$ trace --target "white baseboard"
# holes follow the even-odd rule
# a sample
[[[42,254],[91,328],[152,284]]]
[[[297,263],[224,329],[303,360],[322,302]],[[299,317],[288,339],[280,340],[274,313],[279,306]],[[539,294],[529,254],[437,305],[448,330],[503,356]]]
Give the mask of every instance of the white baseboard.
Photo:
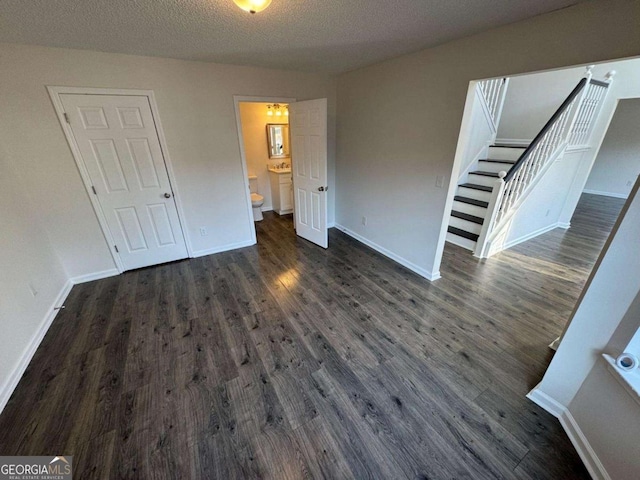
[[[611,480],[611,478],[576,421],[569,410],[565,409],[559,419],[566,433],[582,460],[593,479],[598,480]]]
[[[255,244],[255,242],[249,240],[247,241],[234,243],[208,249],[196,251],[193,251],[192,258],[196,258],[213,254],[220,253],[241,248],[247,247]]]
[[[557,225],[558,228],[566,229],[565,230],[570,228],[571,227],[571,223],[569,222],[558,222]]]
[[[328,223],[327,226],[327,228],[332,228],[336,227],[336,226],[335,222],[331,222],[333,223]]]
[[[615,198],[626,199],[628,198],[628,194],[622,194],[610,192],[601,191],[586,189],[584,189],[583,192],[584,193],[597,195],[611,197]]]
[[[97,280],[119,275],[121,273],[117,269],[113,268],[115,269],[110,269],[102,271],[84,275],[74,277],[70,279],[70,282],[75,285],[75,284],[79,284]]]
[[[30,341],[17,366],[5,384],[0,392],[0,413],[2,412],[27,368],[37,349],[47,332],[58,312],[56,308],[63,305],[74,284],[68,279],[49,308],[48,312]]]
[[[549,348],[555,351],[557,351],[558,348],[561,341],[561,337],[559,336],[549,344]]]
[[[563,414],[566,409],[566,407],[558,402],[554,399],[545,393],[540,390],[540,385],[539,384],[535,387],[525,396],[549,413],[558,419]]]
[[[496,138],[493,144],[498,144],[508,146],[523,147],[527,147],[534,139],[526,139],[504,138]]]
[[[530,233],[508,242],[503,245],[500,251],[508,249],[516,245],[524,242],[554,229],[560,226],[559,223],[555,223],[548,226],[539,229]]]
[[[393,260],[421,276],[431,281],[434,281],[441,278],[440,271],[433,273],[423,268],[418,266],[413,263],[377,244],[337,223],[336,222],[335,227],[353,238],[375,250],[385,256]]]
[[[562,426],[586,467],[592,477],[597,480],[611,480],[609,475],[570,411],[569,409],[539,389],[539,384],[527,394],[528,398],[549,413],[557,418]]]

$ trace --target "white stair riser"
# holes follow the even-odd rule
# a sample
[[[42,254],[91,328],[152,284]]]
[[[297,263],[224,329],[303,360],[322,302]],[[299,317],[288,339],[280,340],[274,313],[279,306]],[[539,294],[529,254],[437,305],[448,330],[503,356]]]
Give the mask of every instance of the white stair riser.
[[[458,195],[473,199],[488,202],[491,197],[491,192],[486,192],[470,188],[459,186],[457,191],[457,195]]]
[[[517,160],[522,153],[524,152],[524,148],[498,147],[489,147],[488,159],[492,159],[501,160],[499,159]]]
[[[456,235],[449,232],[447,232],[446,239],[449,242],[471,251],[475,251],[476,242]]]
[[[453,210],[454,210],[483,218],[485,218],[487,212],[487,208],[480,207],[462,202],[454,201],[453,204]]]
[[[457,217],[451,216],[450,219],[449,225],[463,230],[472,233],[480,235],[481,230],[482,226],[476,223],[465,220]]]
[[[510,168],[514,165],[510,163],[500,163],[480,161],[477,170],[499,173],[501,171],[508,172]]]
[[[496,177],[490,177],[482,175],[472,174],[470,173],[468,176],[468,183],[470,183],[487,186],[494,187],[496,183],[497,179]]]

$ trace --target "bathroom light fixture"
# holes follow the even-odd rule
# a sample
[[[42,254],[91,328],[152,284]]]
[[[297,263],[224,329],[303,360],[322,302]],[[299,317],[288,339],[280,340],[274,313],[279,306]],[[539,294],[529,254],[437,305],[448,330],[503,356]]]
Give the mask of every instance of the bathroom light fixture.
[[[233,0],[236,5],[240,8],[252,14],[262,11],[267,8],[270,4],[272,0]]]
[[[289,116],[288,105],[275,103],[276,104],[267,104],[267,116],[273,116],[274,114],[277,116],[282,116],[284,111],[284,115]]]

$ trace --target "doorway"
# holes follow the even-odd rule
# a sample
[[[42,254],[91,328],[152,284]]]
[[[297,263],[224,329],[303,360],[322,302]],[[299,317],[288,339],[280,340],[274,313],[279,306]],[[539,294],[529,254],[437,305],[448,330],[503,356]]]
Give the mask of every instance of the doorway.
[[[171,182],[171,175],[158,117],[151,92],[50,87],[49,92],[114,260],[120,272],[187,258],[188,252],[176,196],[175,182]]]
[[[237,124],[244,176],[247,180],[247,204],[253,226],[251,230],[255,242],[255,223],[262,220],[262,211],[274,210],[279,216],[295,212],[293,223],[297,235],[324,248],[328,248],[327,204],[327,99],[320,99],[298,102],[289,98],[257,97],[235,97]]]

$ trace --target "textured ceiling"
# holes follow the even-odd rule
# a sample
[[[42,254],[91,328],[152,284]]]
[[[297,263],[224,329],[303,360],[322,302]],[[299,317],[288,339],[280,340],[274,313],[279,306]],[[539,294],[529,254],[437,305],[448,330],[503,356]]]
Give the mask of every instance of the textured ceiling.
[[[261,66],[305,71],[335,73],[347,71],[406,53],[412,52],[450,40],[568,6],[582,0],[274,0],[267,10],[254,15],[242,11],[230,0],[0,0],[0,42],[31,44],[245,65]]]

